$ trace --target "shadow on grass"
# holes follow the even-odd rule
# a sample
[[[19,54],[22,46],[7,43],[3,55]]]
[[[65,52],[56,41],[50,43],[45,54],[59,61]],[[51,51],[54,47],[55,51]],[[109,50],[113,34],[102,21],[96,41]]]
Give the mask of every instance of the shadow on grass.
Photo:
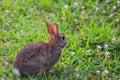
[[[41,75],[34,77],[36,76],[28,76],[26,77],[27,76],[19,77],[15,76],[14,74],[13,78],[14,76],[14,80],[59,80],[66,79],[64,80],[72,79],[76,79],[76,76],[74,76],[75,72],[76,71],[72,68],[68,67],[64,69],[58,69],[60,70],[54,69],[50,72],[49,76],[45,76],[44,74],[39,74]],[[79,80],[80,80],[80,79],[79,78]]]

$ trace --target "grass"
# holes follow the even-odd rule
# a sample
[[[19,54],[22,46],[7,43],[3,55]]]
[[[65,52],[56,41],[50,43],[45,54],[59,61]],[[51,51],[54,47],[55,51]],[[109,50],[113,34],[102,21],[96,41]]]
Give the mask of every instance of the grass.
[[[31,76],[27,78],[21,78],[24,80],[34,80],[38,79],[45,80],[86,80],[119,80],[120,78],[120,35],[120,5],[118,4],[119,0],[114,0],[111,2],[107,2],[104,0],[64,0],[29,0],[1,0],[0,3],[0,80],[20,80],[20,78],[15,76],[12,72],[12,64],[15,58],[15,55],[27,44],[38,41],[48,41],[49,37],[45,25],[45,21],[47,21],[51,23],[54,22],[58,24],[59,26],[59,31],[65,34],[67,38],[68,42],[68,44],[63,50],[62,55],[59,61],[54,67],[51,71],[51,73],[48,78],[42,75],[36,78]],[[111,54],[106,54],[109,53]]]

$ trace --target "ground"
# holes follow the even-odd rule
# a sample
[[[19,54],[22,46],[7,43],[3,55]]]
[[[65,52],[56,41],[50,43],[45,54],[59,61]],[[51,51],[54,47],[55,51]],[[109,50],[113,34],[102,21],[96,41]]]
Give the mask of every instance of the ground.
[[[12,64],[14,60],[17,53],[26,45],[33,42],[40,41],[46,41],[46,43],[49,39],[49,35],[46,28],[45,21],[58,24],[59,30],[61,32],[66,36],[68,43],[62,52],[62,55],[59,61],[54,67],[51,71],[50,75],[47,77],[43,75],[37,76],[39,77],[34,77],[30,76],[26,78],[21,78],[24,80],[59,80],[114,80],[119,80],[120,78],[120,23],[120,1],[118,0],[63,0],[11,0],[1,0],[0,3],[0,80],[18,80],[22,79],[16,76],[12,73]]]

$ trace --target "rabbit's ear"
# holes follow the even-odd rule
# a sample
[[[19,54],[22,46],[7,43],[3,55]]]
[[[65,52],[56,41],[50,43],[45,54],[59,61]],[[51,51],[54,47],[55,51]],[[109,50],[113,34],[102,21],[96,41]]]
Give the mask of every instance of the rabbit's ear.
[[[58,29],[57,24],[53,23],[51,26],[51,31],[53,35],[57,35],[58,33]]]
[[[51,28],[51,23],[50,25],[47,21],[46,23],[47,29],[50,35],[51,33],[52,35]]]

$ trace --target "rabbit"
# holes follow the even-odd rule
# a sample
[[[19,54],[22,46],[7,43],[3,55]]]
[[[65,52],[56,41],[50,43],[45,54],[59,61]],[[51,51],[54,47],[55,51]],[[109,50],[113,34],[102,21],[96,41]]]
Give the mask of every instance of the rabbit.
[[[18,76],[27,76],[31,75],[36,76],[42,73],[42,74],[49,75],[49,72],[54,65],[56,64],[59,59],[61,55],[62,50],[65,46],[67,43],[66,37],[61,33],[58,32],[58,28],[57,24],[53,23],[51,24],[47,22],[46,23],[47,28],[49,35],[50,33],[50,40],[47,42],[40,41],[32,43],[27,45],[17,54],[14,62],[13,63],[13,73],[17,75]]]

